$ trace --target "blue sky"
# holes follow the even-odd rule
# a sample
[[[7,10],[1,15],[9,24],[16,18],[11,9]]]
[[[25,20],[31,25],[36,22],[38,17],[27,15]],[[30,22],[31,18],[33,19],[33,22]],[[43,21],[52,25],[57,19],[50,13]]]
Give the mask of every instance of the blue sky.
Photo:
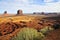
[[[7,11],[9,13],[16,13],[18,9],[22,9],[24,13],[28,13],[39,12],[60,12],[60,0],[0,0],[0,13],[4,13],[2,12]]]

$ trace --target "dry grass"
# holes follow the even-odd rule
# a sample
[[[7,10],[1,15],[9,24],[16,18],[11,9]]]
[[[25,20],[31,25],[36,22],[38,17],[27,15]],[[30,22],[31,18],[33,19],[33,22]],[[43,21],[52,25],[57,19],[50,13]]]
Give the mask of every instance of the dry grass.
[[[51,21],[51,20],[47,20],[47,19],[42,20],[43,18],[46,18],[46,16],[43,15],[39,15],[39,16],[38,15],[10,16],[9,17],[0,17],[0,27],[2,31],[3,30],[6,29],[6,30],[9,29],[11,27],[12,30],[12,27],[13,27],[12,25],[14,25],[15,29],[13,32],[2,36],[0,36],[0,40],[9,40],[11,37],[15,36],[20,29],[23,28],[23,25],[26,25],[26,27],[31,27],[36,29],[38,30],[46,26],[48,26],[48,24],[53,24],[54,23],[54,20]],[[17,24],[20,27],[17,29],[15,24]],[[10,23],[10,25],[6,25],[6,23]],[[21,21],[23,21],[23,23],[20,23]],[[5,27],[7,27],[7,29]],[[14,23],[16,23],[14,24]],[[3,28],[5,28],[3,29]],[[43,21],[44,21],[44,22]],[[53,22],[52,22],[53,21]],[[11,30],[10,30],[11,31]],[[1,31],[0,32],[1,32]]]

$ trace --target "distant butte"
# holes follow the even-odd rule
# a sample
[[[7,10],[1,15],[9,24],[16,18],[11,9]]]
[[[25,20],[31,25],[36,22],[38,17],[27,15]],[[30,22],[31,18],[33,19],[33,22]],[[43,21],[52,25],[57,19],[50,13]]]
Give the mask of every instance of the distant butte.
[[[23,11],[22,10],[18,10],[16,15],[23,15]]]
[[[7,12],[8,11],[4,11],[3,17],[4,16],[9,16]]]

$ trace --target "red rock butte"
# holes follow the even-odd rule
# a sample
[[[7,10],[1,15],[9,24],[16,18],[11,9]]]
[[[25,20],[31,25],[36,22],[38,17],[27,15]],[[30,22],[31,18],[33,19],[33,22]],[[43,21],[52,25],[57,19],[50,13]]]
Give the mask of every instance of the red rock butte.
[[[4,11],[3,17],[4,16],[9,16],[7,12],[8,11]]]
[[[23,11],[22,10],[18,10],[16,15],[23,15]]]

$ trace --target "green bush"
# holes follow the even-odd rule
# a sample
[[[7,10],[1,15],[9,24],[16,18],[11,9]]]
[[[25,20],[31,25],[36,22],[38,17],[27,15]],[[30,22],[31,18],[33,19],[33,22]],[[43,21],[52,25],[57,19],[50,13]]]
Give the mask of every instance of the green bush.
[[[46,34],[48,34],[46,33],[52,30],[55,30],[51,27],[45,26],[47,27],[42,28],[40,31],[41,33]]]
[[[45,36],[41,33],[36,31],[38,30],[31,28],[23,28],[19,31],[21,32],[18,32],[17,36],[13,37],[12,40],[42,40],[44,37]]]

